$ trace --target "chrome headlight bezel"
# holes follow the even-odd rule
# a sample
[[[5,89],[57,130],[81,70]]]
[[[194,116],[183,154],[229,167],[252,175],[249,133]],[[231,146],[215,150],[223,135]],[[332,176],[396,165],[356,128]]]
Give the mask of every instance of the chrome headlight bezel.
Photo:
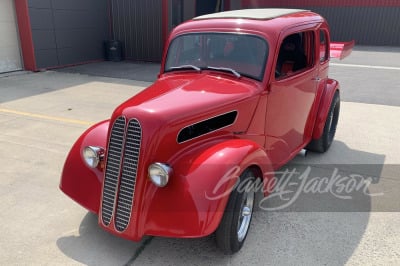
[[[101,160],[103,160],[104,156],[104,148],[95,146],[87,146],[83,149],[82,153],[82,157],[86,165],[90,168],[97,168]]]
[[[168,184],[170,176],[172,175],[172,168],[167,164],[156,162],[157,163],[152,163],[148,168],[148,175],[153,184],[157,186],[158,187],[164,187]]]

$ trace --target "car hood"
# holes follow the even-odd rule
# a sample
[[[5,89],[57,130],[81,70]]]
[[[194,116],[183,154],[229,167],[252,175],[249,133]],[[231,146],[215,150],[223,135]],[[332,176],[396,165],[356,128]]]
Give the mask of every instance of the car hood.
[[[113,129],[117,122],[123,120],[127,128],[132,127],[132,131],[126,130],[125,134],[131,138],[134,131],[140,129],[140,154],[139,165],[144,166],[137,175],[147,177],[147,166],[153,162],[165,162],[174,166],[175,160],[187,150],[192,150],[195,146],[208,145],[214,141],[219,141],[223,139],[236,137],[244,134],[247,130],[251,121],[260,96],[261,86],[254,82],[244,78],[237,80],[233,78],[200,73],[190,74],[185,74],[170,74],[160,78],[154,84],[128,100],[116,109],[111,118],[108,136],[109,140],[115,131],[115,136],[121,136],[121,127],[120,123]],[[232,124],[220,120],[215,124],[207,124],[196,127],[192,126],[229,113],[234,115]],[[219,127],[218,123],[223,125]]]
[[[194,74],[175,74],[166,76],[157,80],[154,84],[128,100],[117,108],[115,113],[123,114],[129,117],[133,117],[160,120],[170,123],[177,121],[187,121],[199,119],[203,117],[234,110],[237,108],[237,104],[249,101],[257,101],[258,86],[257,83],[246,80],[236,80],[221,76],[217,76],[204,73],[196,73]],[[247,103],[248,112],[256,107],[256,102],[253,104]]]

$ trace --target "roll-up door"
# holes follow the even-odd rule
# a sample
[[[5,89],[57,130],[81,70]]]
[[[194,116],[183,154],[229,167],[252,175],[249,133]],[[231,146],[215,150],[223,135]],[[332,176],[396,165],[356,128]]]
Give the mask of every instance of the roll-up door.
[[[0,73],[12,71],[21,70],[22,69],[19,40],[17,26],[14,4],[14,0],[0,0],[0,34],[1,38],[0,45]]]

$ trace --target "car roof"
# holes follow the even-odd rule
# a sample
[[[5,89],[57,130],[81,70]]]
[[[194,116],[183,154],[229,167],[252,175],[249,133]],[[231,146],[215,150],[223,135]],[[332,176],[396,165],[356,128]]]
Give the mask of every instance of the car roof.
[[[231,32],[254,33],[267,36],[270,41],[275,40],[282,32],[291,27],[307,24],[315,26],[326,21],[320,15],[307,10],[297,9],[287,9],[266,8],[262,9],[248,9],[220,12],[196,17],[175,27],[171,33],[170,38],[172,39],[181,34],[197,32]]]
[[[268,8],[263,9],[247,9],[228,11],[221,12],[204,15],[193,18],[193,20],[211,19],[226,18],[240,18],[247,19],[268,20],[287,15],[308,11],[309,10],[297,9],[290,9]]]

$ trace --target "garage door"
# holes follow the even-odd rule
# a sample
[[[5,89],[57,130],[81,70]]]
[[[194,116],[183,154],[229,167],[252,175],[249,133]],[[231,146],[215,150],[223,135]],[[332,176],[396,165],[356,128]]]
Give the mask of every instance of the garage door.
[[[21,60],[19,40],[16,21],[14,2],[13,0],[0,0],[0,34],[1,38],[0,45],[0,73],[18,70],[22,70]]]
[[[161,60],[163,44],[162,37],[162,0],[156,0],[136,1],[128,0],[112,0],[112,11],[114,40],[115,39],[122,41],[124,49],[125,58],[131,60],[159,62]]]

